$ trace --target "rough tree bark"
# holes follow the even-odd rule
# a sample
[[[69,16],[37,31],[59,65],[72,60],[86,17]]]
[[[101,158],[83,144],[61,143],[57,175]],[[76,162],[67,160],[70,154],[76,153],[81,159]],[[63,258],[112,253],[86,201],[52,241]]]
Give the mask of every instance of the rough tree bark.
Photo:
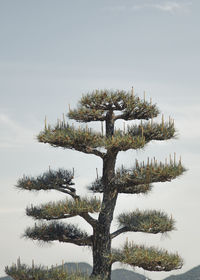
[[[113,219],[113,215],[117,199],[118,193],[115,189],[108,185],[115,173],[115,167],[117,155],[117,151],[112,149],[107,151],[107,152],[103,159],[103,174],[102,179],[104,187],[104,191],[101,211],[99,215],[98,221],[98,225],[94,228],[93,237],[93,271],[91,277],[98,276],[102,279],[109,280],[111,279],[111,264],[109,258],[111,251],[111,242],[110,231],[111,223]],[[111,137],[114,133],[114,115],[112,110],[108,112],[106,118],[106,137]]]

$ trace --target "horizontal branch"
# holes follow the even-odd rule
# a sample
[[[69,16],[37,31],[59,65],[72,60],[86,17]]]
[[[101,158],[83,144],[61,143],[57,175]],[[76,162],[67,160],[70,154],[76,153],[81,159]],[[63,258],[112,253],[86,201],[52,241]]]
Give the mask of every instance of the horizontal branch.
[[[171,218],[173,217],[168,217],[168,215],[162,212],[153,210],[149,210],[141,211],[137,210],[133,212],[124,213],[120,214],[117,218],[119,226],[126,229],[126,231],[138,232],[151,233],[155,234],[159,233],[163,233],[174,230],[176,228],[174,227],[175,221]]]
[[[119,119],[122,119],[127,121],[130,120],[148,120],[158,116],[159,112],[158,107],[157,109],[156,105],[152,105],[148,102],[144,101],[142,101],[137,97],[138,98],[134,98],[134,101],[130,103],[130,105],[126,107],[123,111],[123,113],[115,116],[115,121]]]
[[[91,246],[92,244],[92,238],[84,231],[82,231],[77,227],[75,225],[53,222],[49,224],[44,223],[37,225],[36,225],[32,228],[27,228],[25,232],[24,237],[29,238],[33,240],[35,240],[47,242],[56,241],[56,240],[61,242],[72,243],[81,246]]]
[[[121,234],[129,231],[127,227],[125,227],[127,226],[123,227],[110,234],[110,238],[113,239]]]
[[[118,193],[131,194],[145,194],[151,191],[152,187],[152,185],[150,184],[144,184],[136,185],[130,184],[124,185],[126,184],[121,185],[117,185],[112,182],[114,181],[110,182],[109,187],[107,184],[107,187],[114,188],[112,187],[117,187],[117,189]],[[102,178],[98,178],[100,179],[97,179],[90,185],[88,187],[89,190],[95,193],[103,193],[104,191],[104,184]]]
[[[108,150],[110,149],[114,149],[118,151],[125,151],[129,149],[136,149],[143,148],[145,144],[145,138],[141,135],[133,136],[129,134],[125,134],[120,132],[121,131],[116,131],[112,137],[107,137],[99,133],[95,133],[90,130],[82,128],[76,129],[72,126],[67,125],[62,123],[54,128],[49,127],[39,134],[38,137],[39,142],[47,143],[55,147],[60,147],[77,150],[85,153],[92,154],[96,155],[102,158],[105,156],[105,153],[99,151],[98,148],[104,148]]]
[[[153,271],[170,271],[175,269],[179,269],[181,268],[183,264],[183,260],[177,255],[179,254],[171,254],[164,250],[160,250],[156,248],[152,247],[148,248],[144,246],[133,245],[135,244],[128,242],[127,242],[123,248],[122,250],[113,250],[112,254],[111,255],[111,261],[112,263],[117,262],[119,262],[130,265],[134,267],[140,267],[146,270]]]
[[[34,178],[34,177],[25,176],[22,178],[18,180],[16,187],[20,189],[29,190],[37,190],[35,191],[44,190],[57,190],[62,191],[60,190],[65,190],[67,194],[74,193],[75,195],[75,189],[68,186],[75,185],[72,181],[73,177],[73,173],[70,171],[62,169],[57,170],[59,171],[50,170],[46,172],[41,175]]]
[[[144,162],[140,164],[136,161],[136,164],[134,168],[130,169],[126,169],[122,167],[122,168],[117,170],[115,177],[114,176],[111,182],[111,183],[121,190],[137,186],[149,184],[157,182],[165,182],[170,181],[178,177],[183,174],[186,170],[182,165],[180,161],[177,163],[171,159],[169,165],[167,162],[163,163],[162,162],[158,163],[155,159],[150,162],[148,158],[148,162],[145,166]]]
[[[54,127],[49,126],[37,136],[38,141],[40,142],[47,143],[55,147],[60,147],[69,149],[73,149],[78,151],[90,154],[93,154],[102,158],[103,158],[104,154],[96,149],[98,147],[102,145],[102,141],[103,137],[100,133],[95,133],[90,130],[86,127],[87,128],[81,128],[77,129],[70,125],[63,122],[60,122]]]
[[[173,122],[170,118],[169,121],[170,122],[164,122],[164,120],[162,117],[162,122],[159,124],[155,123],[154,124],[152,120],[144,124],[141,121],[141,125],[138,125],[128,126],[127,133],[133,137],[139,136],[142,135],[145,139],[146,143],[153,140],[161,140],[159,141],[171,139],[176,137],[176,130],[174,124],[174,120]]]
[[[134,194],[145,193],[149,192],[152,188],[152,183],[161,182],[167,182],[172,180],[182,175],[186,170],[182,165],[180,161],[177,163],[170,158],[169,165],[166,161],[163,165],[163,163],[157,163],[156,159],[149,161],[148,158],[147,164],[141,163],[140,165],[136,160],[136,165],[132,169],[128,169],[122,168],[117,170],[115,175],[110,181],[108,187],[117,189],[118,193],[127,193]],[[97,178],[88,188],[89,190],[100,193],[104,192],[104,184],[102,178]]]
[[[84,198],[80,199],[70,200],[67,199],[62,201],[56,202],[52,202],[44,204],[40,206],[35,206],[27,207],[26,212],[27,215],[32,217],[36,219],[42,219],[51,220],[67,218],[79,215],[90,212],[91,213],[96,213],[100,211],[101,207],[101,203],[100,199],[93,198],[87,199],[89,198]]]
[[[145,194],[149,193],[152,189],[153,186],[150,184],[144,184],[134,185],[130,184],[132,185],[126,184],[128,185],[121,185],[117,187],[118,193],[129,194]]]

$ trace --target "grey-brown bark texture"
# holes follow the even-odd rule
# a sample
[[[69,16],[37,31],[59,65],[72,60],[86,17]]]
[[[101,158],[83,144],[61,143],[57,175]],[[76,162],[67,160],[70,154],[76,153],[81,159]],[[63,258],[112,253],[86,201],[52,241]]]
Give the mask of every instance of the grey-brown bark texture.
[[[140,149],[152,140],[166,140],[175,137],[175,131],[173,119],[165,122],[163,116],[160,124],[153,123],[153,118],[158,117],[159,111],[155,105],[134,95],[133,88],[131,92],[119,91],[97,90],[82,97],[76,110],[69,110],[68,117],[77,121],[85,123],[93,121],[101,121],[105,128],[105,134],[103,130],[99,133],[87,128],[76,128],[63,120],[58,122],[56,126],[52,127],[45,122],[45,129],[38,136],[39,142],[47,143],[55,147],[61,147],[99,156],[103,162],[102,177],[95,180],[89,188],[95,193],[103,193],[102,201],[96,198],[82,198],[77,194],[72,182],[74,173],[66,170],[49,171],[36,178],[24,177],[18,181],[17,188],[32,190],[56,190],[72,197],[61,202],[44,204],[39,207],[30,207],[26,209],[27,215],[40,220],[55,220],[51,223],[43,223],[27,229],[25,233],[26,237],[47,242],[54,240],[73,243],[80,246],[91,246],[93,254],[93,271],[91,277],[96,277],[107,280],[111,280],[111,267],[114,262],[120,262],[139,267],[152,271],[157,271],[177,269],[182,266],[182,260],[177,254],[173,254],[152,247],[148,248],[127,242],[121,250],[112,250],[111,245],[112,239],[125,232],[142,232],[155,234],[174,230],[174,219],[159,211],[135,211],[119,215],[118,220],[119,227],[114,233],[110,231],[114,211],[119,193],[137,194],[150,192],[153,182],[161,182],[170,181],[180,175],[185,171],[180,159],[177,163],[175,156],[164,163],[158,163],[156,159],[147,159],[146,163],[136,161],[134,167],[130,169],[120,168],[116,170],[116,160],[119,152],[131,149]],[[80,216],[92,226],[93,232],[91,236],[74,225],[61,223],[56,220]],[[139,125],[129,122],[127,128],[122,130],[115,128],[115,122],[120,119],[126,121],[142,120]],[[99,213],[98,218],[92,217],[90,213]]]

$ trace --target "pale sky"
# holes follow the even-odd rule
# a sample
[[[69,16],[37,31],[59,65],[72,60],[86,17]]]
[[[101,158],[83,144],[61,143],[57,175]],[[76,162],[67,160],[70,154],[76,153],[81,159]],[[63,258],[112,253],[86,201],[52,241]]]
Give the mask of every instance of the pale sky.
[[[14,188],[17,181],[23,174],[36,176],[47,170],[50,165],[52,169],[62,167],[69,169],[75,167],[75,180],[78,194],[87,194],[86,186],[96,178],[96,167],[101,170],[102,164],[99,158],[69,150],[58,149],[36,142],[36,135],[43,129],[45,114],[50,124],[54,124],[67,110],[69,102],[73,108],[82,94],[95,89],[119,89],[130,90],[132,84],[140,97],[145,89],[147,98],[152,98],[166,117],[171,116],[174,120],[179,133],[179,139],[162,142],[151,142],[144,151],[129,151],[118,155],[117,166],[123,164],[127,167],[134,165],[135,159],[142,160],[150,156],[163,160],[176,151],[177,157],[181,155],[183,164],[188,170],[186,174],[170,183],[155,184],[152,193],[147,196],[119,195],[115,213],[137,209],[160,209],[174,216],[177,230],[166,236],[129,233],[121,236],[113,243],[113,247],[120,247],[125,241],[126,237],[140,244],[152,245],[167,249],[171,252],[178,252],[186,262],[181,270],[168,273],[144,272],[150,278],[160,280],[171,274],[184,272],[199,264],[200,208],[199,199],[200,195],[199,180],[200,133],[199,128],[200,94],[199,76],[200,64],[200,38],[199,31],[200,19],[199,15],[200,7],[200,0],[111,0],[107,1],[87,0],[0,0],[0,156],[1,179],[0,184],[0,217],[1,227],[0,250],[0,276],[4,276],[4,266],[13,264],[20,255],[22,261],[30,265],[33,258],[36,263],[46,265],[59,264],[63,261],[84,261],[92,263],[91,253],[88,249],[72,245],[55,243],[50,246],[41,246],[34,242],[20,238],[25,228],[34,224],[33,220],[25,216],[25,208],[32,203],[37,205],[41,203],[65,198],[61,194],[41,192],[37,194],[24,191],[20,192]],[[70,219],[90,232],[92,230],[80,218]],[[142,268],[134,270],[143,274]],[[116,227],[115,219],[112,228]]]

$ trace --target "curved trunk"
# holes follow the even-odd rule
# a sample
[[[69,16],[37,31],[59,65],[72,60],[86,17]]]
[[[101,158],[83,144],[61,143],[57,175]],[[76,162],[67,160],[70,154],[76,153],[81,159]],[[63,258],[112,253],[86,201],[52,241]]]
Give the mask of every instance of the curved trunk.
[[[111,180],[115,173],[115,167],[117,152],[113,150],[109,150],[103,160],[103,176],[102,178],[104,186],[104,190],[101,211],[99,215],[98,221],[98,225],[94,228],[93,235],[93,271],[91,276],[97,276],[101,278],[99,279],[110,280],[111,278],[111,263],[109,259],[111,252],[111,244],[110,229],[117,198],[118,192],[113,188],[109,185],[110,179]],[[114,132],[114,115],[112,111],[107,113],[106,128],[106,136],[111,137]]]

